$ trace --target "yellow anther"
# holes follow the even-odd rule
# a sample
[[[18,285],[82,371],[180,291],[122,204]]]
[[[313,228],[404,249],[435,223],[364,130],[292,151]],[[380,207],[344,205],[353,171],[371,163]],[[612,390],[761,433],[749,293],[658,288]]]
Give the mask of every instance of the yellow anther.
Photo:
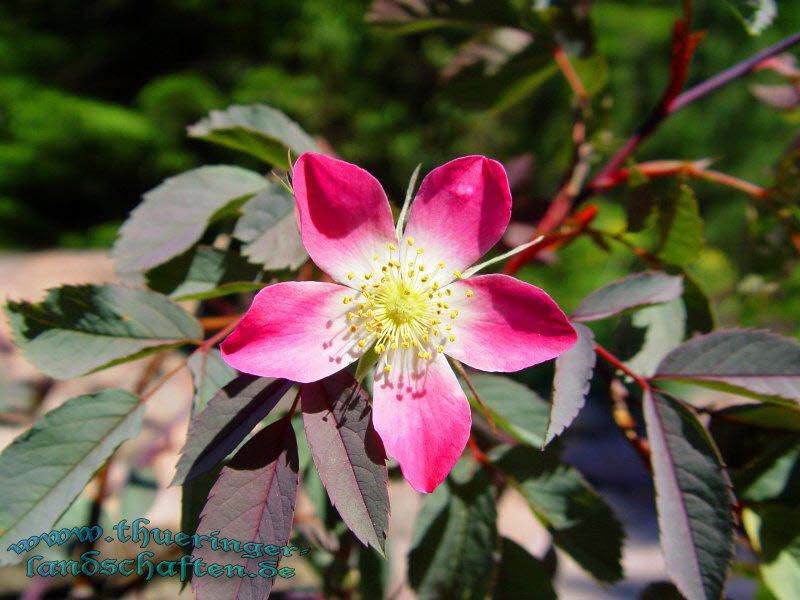
[[[351,325],[350,327],[350,331],[352,332],[356,332],[358,328],[357,327],[356,325]]]
[[[440,330],[437,328],[433,328],[432,331],[433,335],[438,337],[440,334]]]
[[[434,282],[431,287],[435,291],[437,291],[439,288],[440,287],[438,283]]]
[[[451,331],[452,329],[452,325],[449,324],[445,326],[445,330],[447,331]]]
[[[467,298],[470,298],[474,296],[474,292],[472,289],[468,289],[465,294]]]
[[[458,316],[459,312],[457,309],[453,309],[450,313],[450,315],[451,319],[455,319]]]
[[[367,280],[371,279],[373,274],[371,273],[367,273],[365,274],[364,275],[364,279]]]
[[[356,317],[356,313],[355,313],[351,311],[347,313],[347,317],[348,321],[354,320]]]
[[[387,272],[389,267],[387,266],[389,265],[384,265],[381,267],[381,271],[383,272]]]
[[[425,351],[421,351],[418,353],[418,357],[424,359],[429,359],[431,358],[431,354],[429,352]]]
[[[413,269],[409,269],[407,272],[407,276],[410,278],[413,277],[414,273]]]
[[[448,339],[450,342],[454,342],[456,339],[455,335],[450,335],[449,334]]]
[[[416,251],[417,254],[420,255],[424,254],[424,248],[420,247],[418,247]]]
[[[436,348],[437,352],[442,353],[444,352],[444,346],[440,344],[436,346]]]
[[[378,261],[379,259],[379,255],[377,254],[373,254],[372,259],[374,261]]]
[[[411,344],[407,341],[403,341],[401,344],[403,348],[410,348]]]
[[[451,292],[450,288],[446,288],[444,291],[445,295],[450,296],[451,296],[452,292]]]
[[[406,240],[408,246],[413,246],[415,241],[413,237],[409,236]]]
[[[358,346],[363,349],[366,345],[366,341],[362,339],[357,342]]]
[[[429,340],[429,336],[427,333],[422,335],[422,341],[427,343]]]
[[[351,280],[355,278],[355,274],[353,272],[349,272],[347,275],[348,280]]]
[[[462,277],[462,273],[458,270],[456,270],[452,271],[452,273],[455,277],[459,279]]]
[[[398,343],[396,341],[391,343],[391,349],[394,350],[398,349]]]
[[[428,281],[429,277],[426,275],[425,275],[421,277],[421,282],[425,283],[426,282]]]
[[[389,251],[393,251],[397,250],[397,248],[393,243],[389,243],[388,246]]]
[[[349,304],[354,299],[350,296],[346,296],[342,298],[343,304]]]
[[[422,264],[418,266],[418,270],[421,272],[424,272],[425,270],[425,266],[426,265]]]
[[[391,372],[392,368],[391,365],[386,365],[383,367],[383,371],[386,373],[387,373]]]
[[[443,261],[439,261],[437,264],[437,265],[440,269],[445,267],[445,262]]]
[[[382,354],[385,350],[385,348],[384,344],[377,344],[375,348],[375,349],[378,354]]]

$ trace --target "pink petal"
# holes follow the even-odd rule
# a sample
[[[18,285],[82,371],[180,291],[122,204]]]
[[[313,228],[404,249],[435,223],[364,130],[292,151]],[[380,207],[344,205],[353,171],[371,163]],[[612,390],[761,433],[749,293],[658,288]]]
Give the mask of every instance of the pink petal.
[[[304,246],[315,263],[335,279],[346,283],[348,273],[371,272],[374,266],[372,259],[374,254],[386,255],[388,243],[397,243],[390,206],[380,183],[368,172],[352,164],[320,154],[304,153],[295,163],[292,174],[292,182],[298,208],[300,231]]]
[[[447,274],[455,270],[461,271],[473,264],[499,241],[509,222],[511,211],[511,194],[505,169],[500,163],[482,156],[465,156],[451,161],[433,170],[425,177],[413,202],[404,235],[413,237],[417,246],[424,248],[426,257],[434,263],[441,260],[445,262]]]
[[[346,316],[349,307],[342,300],[353,293],[350,289],[336,284],[317,282],[285,282],[266,287],[257,294],[247,312],[234,330],[221,344],[222,357],[229,365],[240,371],[260,376],[283,378],[302,383],[316,381],[338,371],[359,358],[361,351],[357,346],[358,336],[350,332]]]
[[[468,439],[471,426],[471,414],[467,399],[445,357],[439,353],[431,360],[421,360],[406,352],[406,356],[394,361],[389,375],[378,369],[373,390],[373,424],[382,440],[388,456],[398,460],[404,476],[413,488],[422,493],[430,493],[444,480],[462,453]]]
[[[513,372],[555,358],[570,348],[577,340],[577,334],[559,306],[541,289],[505,275],[489,274],[457,281],[448,286],[451,292],[449,305],[459,311],[456,320],[447,319],[452,325],[455,341],[445,344],[445,353],[475,368],[485,371]],[[472,290],[473,296],[467,297],[467,290]]]

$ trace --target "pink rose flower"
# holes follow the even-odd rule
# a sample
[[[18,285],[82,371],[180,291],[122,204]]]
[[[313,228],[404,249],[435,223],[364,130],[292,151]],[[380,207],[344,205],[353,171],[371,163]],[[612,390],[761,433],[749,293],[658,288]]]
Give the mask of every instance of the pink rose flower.
[[[396,227],[385,192],[373,176],[355,165],[320,154],[305,153],[294,164],[293,181],[302,240],[312,260],[340,284],[316,282],[285,282],[261,289],[240,323],[220,347],[225,361],[237,370],[260,376],[279,377],[303,383],[316,381],[343,369],[373,347],[378,355],[373,393],[373,422],[388,455],[398,461],[406,479],[417,491],[430,492],[446,477],[468,442],[471,425],[470,406],[445,354],[479,370],[510,372],[552,359],[569,349],[577,340],[575,331],[557,304],[543,290],[503,274],[475,275],[471,266],[499,241],[509,222],[512,202],[506,172],[500,163],[482,156],[458,157],[427,174],[410,208],[407,225],[403,231],[403,213]]]

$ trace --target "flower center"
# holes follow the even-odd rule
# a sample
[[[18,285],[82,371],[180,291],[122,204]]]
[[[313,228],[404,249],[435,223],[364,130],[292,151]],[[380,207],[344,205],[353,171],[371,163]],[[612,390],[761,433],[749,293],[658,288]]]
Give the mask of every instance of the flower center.
[[[455,341],[453,326],[460,312],[450,305],[453,294],[447,284],[462,275],[457,270],[448,275],[444,270],[445,264],[442,260],[434,263],[426,259],[424,248],[415,247],[414,238],[408,237],[403,248],[399,249],[393,244],[388,244],[388,254],[383,257],[373,255],[374,271],[361,274],[349,273],[347,279],[359,286],[360,292],[355,298],[348,296],[343,299],[345,304],[354,303],[354,309],[347,314],[351,332],[360,336],[356,345],[363,350],[373,344],[378,355],[386,354],[384,371],[391,371],[390,359],[395,352],[414,351],[420,359],[432,359],[434,352],[443,352],[446,343]],[[472,290],[467,290],[466,297],[472,297]]]

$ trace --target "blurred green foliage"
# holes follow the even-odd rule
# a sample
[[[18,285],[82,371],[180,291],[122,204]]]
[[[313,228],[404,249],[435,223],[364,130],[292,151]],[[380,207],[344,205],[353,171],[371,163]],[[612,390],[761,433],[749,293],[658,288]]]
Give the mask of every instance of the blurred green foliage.
[[[392,35],[367,23],[368,0],[282,2],[278,0],[92,0],[80,1],[9,0],[0,5],[0,247],[109,247],[117,227],[144,192],[171,174],[205,163],[242,162],[239,155],[184,136],[185,127],[211,110],[235,103],[267,103],[286,112],[308,131],[325,139],[341,156],[374,172],[394,199],[401,197],[412,169],[421,161],[424,171],[458,154],[482,153],[506,160],[530,152],[534,161],[532,181],[516,195],[515,217],[529,221],[539,216],[556,189],[570,155],[573,112],[569,88],[556,72],[531,82],[532,95],[487,111],[474,107],[466,100],[490,93],[492,84],[474,76],[461,91],[456,77],[446,86],[441,75],[468,37],[463,31],[438,30],[407,36]],[[691,269],[715,298],[723,323],[735,321],[799,332],[787,315],[800,314],[800,273],[779,241],[771,243],[769,215],[757,214],[743,194],[703,182],[695,187],[709,245]],[[603,87],[595,133],[600,151],[611,152],[656,104],[667,79],[672,25],[681,8],[677,0],[595,1],[590,11],[598,50],[606,62],[575,63],[590,84]],[[735,82],[673,117],[636,153],[639,160],[716,158],[715,168],[766,186],[772,182],[772,169],[797,135],[797,119],[758,102],[750,93],[747,80]],[[781,3],[777,21],[760,36],[750,36],[724,1],[697,1],[694,28],[709,30],[691,66],[690,84],[701,80],[788,34],[800,24],[800,3]],[[628,271],[635,260],[626,249],[613,244],[610,256],[584,237],[559,252],[556,264],[528,266],[521,275],[546,285],[568,309],[590,290]],[[602,209],[598,227],[611,231],[624,229],[624,191],[615,191],[598,200]],[[775,77],[764,72],[749,79],[774,83]]]

